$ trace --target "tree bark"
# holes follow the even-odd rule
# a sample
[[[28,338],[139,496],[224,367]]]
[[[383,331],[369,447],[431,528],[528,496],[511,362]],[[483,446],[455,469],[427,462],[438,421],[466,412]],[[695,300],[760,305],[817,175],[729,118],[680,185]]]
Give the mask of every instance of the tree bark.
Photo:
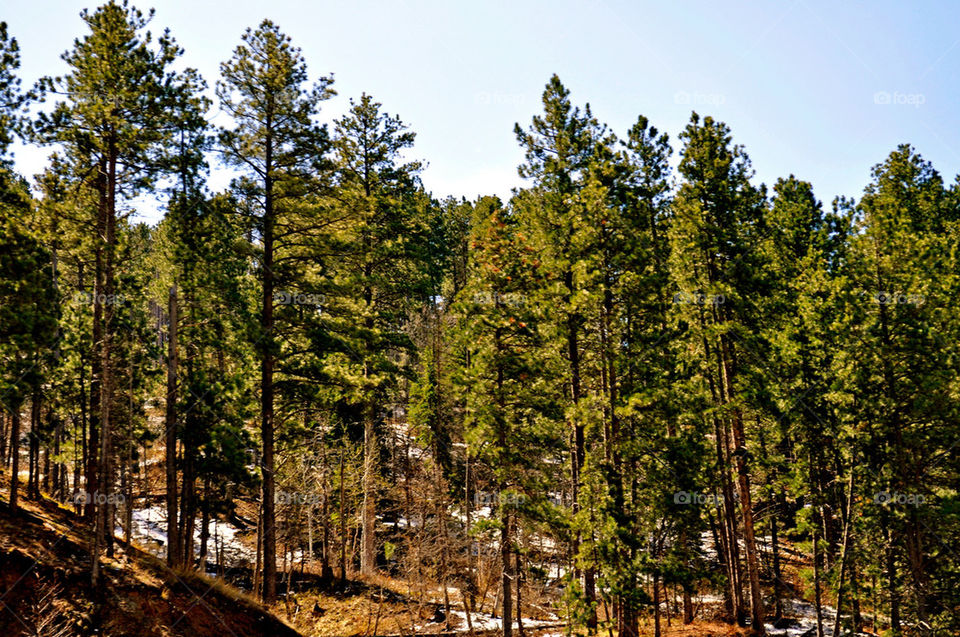
[[[275,223],[273,161],[273,121],[272,114],[268,108],[266,127],[264,178],[264,212],[262,233],[263,249],[263,279],[261,324],[263,352],[261,360],[261,424],[263,496],[262,503],[263,527],[263,592],[262,599],[265,604],[272,604],[276,599],[276,553],[274,447],[274,369],[275,365],[274,320],[274,227]]]
[[[102,339],[100,350],[100,371],[101,377],[99,403],[100,415],[98,483],[98,492],[92,499],[96,516],[91,572],[91,583],[95,590],[101,585],[99,560],[101,547],[106,543],[107,526],[109,521],[107,501],[110,497],[112,486],[112,468],[111,457],[112,427],[111,414],[113,399],[112,371],[111,367],[113,318],[115,298],[114,291],[114,253],[116,245],[116,190],[117,156],[116,141],[111,138],[108,143],[106,220],[105,221],[103,279],[103,296],[94,299],[95,307],[101,307],[103,320]]]
[[[16,511],[18,507],[19,481],[19,445],[21,421],[20,405],[16,404],[10,409],[11,421],[10,451],[11,461],[10,499],[9,500],[11,511]]]
[[[178,351],[178,311],[177,288],[175,283],[169,290],[168,309],[169,332],[168,339],[165,435],[166,501],[167,521],[167,566],[178,566],[181,553],[178,517],[177,473],[176,458],[177,434],[178,366],[179,362]]]
[[[340,533],[340,552],[339,556],[340,574],[340,579],[341,583],[345,583],[347,578],[346,549],[347,545],[346,520],[345,513],[346,509],[345,500],[344,477],[344,450],[341,448],[339,463],[339,511]]]
[[[822,605],[822,586],[821,563],[821,553],[819,545],[820,539],[820,527],[816,519],[812,525],[813,531],[813,554],[814,576],[814,600],[815,604],[817,637],[824,637]]]
[[[757,554],[747,458],[746,441],[741,411],[738,407],[733,410],[731,421],[733,438],[736,449],[736,467],[743,525],[744,541],[747,557],[747,570],[750,584],[752,628],[757,635],[765,635],[764,619],[765,615],[759,575],[759,563]],[[726,342],[726,338],[721,337],[721,350],[723,361],[723,373],[725,390],[728,400],[732,399],[735,391],[733,375],[732,346]]]
[[[376,568],[376,544],[375,535],[376,513],[376,468],[378,451],[372,405],[367,405],[364,421],[364,454],[363,487],[361,557],[361,571],[365,576],[374,575]]]
[[[837,598],[836,616],[833,631],[833,637],[839,637],[846,570],[848,562],[849,547],[855,515],[853,504],[854,475],[855,463],[851,461],[850,475],[848,480],[847,509],[843,535],[842,550],[840,558],[840,569]]]

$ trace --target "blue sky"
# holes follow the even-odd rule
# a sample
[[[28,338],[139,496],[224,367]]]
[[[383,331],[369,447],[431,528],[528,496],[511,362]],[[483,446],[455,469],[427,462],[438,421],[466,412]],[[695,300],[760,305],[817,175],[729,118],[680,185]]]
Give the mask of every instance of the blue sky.
[[[186,50],[184,62],[200,70],[212,87],[221,61],[229,57],[243,30],[269,16],[302,48],[312,77],[334,73],[339,96],[324,105],[325,118],[343,113],[349,97],[369,92],[418,133],[415,155],[429,163],[422,180],[436,196],[506,194],[521,182],[515,170],[522,157],[512,131],[515,122],[526,124],[540,108],[540,94],[551,73],[557,72],[577,103],[590,102],[595,114],[621,134],[643,113],[675,141],[693,109],[726,121],[753,161],[758,181],[769,183],[790,173],[811,181],[819,198],[828,204],[836,195],[858,196],[869,179],[869,170],[900,143],[911,142],[951,183],[960,169],[960,81],[960,2],[757,0],[750,2],[683,0],[649,2],[606,0],[515,2],[441,0],[431,1],[164,0],[136,5],[157,8],[152,31],[168,27]],[[24,82],[65,71],[59,57],[84,30],[78,11],[92,3],[69,0],[9,2],[0,13],[21,45]],[[15,149],[20,172],[35,174],[44,164],[44,153],[23,147]],[[212,186],[224,187],[229,176],[215,165]],[[156,214],[144,203],[144,216],[154,219]]]

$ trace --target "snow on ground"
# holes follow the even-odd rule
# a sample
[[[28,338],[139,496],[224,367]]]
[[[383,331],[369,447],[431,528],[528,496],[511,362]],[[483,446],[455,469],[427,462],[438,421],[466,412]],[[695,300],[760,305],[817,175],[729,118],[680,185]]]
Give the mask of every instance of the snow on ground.
[[[770,623],[764,624],[769,637],[811,637],[816,635],[816,609],[813,604],[798,600],[784,600],[784,613],[785,617],[796,619],[796,624],[787,628],[776,628]],[[836,617],[836,609],[825,605],[822,608],[822,620],[825,634],[832,634],[833,625]]]
[[[156,505],[147,508],[134,510],[132,516],[133,525],[132,536],[133,540],[152,549],[155,554],[165,555],[168,540],[166,530],[166,508],[162,505]],[[256,552],[243,544],[237,536],[240,529],[213,517],[210,523],[210,536],[208,540],[208,559],[215,560],[217,546],[222,550],[225,565],[229,566],[254,562]],[[199,517],[195,527],[194,539],[198,548],[200,543],[200,522]],[[122,536],[123,530],[118,527],[116,533]]]
[[[472,627],[476,631],[498,630],[502,625],[502,618],[497,617],[484,613],[479,613],[475,612],[471,614]],[[541,626],[556,624],[558,620],[556,619],[540,620],[523,618],[522,623],[525,629],[534,628]],[[455,609],[451,609],[450,613],[461,621],[460,628],[463,632],[468,627],[465,611]]]

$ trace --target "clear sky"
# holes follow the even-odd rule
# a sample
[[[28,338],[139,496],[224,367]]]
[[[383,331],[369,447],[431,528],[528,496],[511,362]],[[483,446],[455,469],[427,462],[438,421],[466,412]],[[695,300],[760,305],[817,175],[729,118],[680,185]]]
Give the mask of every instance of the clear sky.
[[[960,169],[960,29],[960,2],[798,0],[741,2],[709,0],[472,1],[346,0],[342,1],[160,0],[133,4],[157,9],[152,31],[168,27],[186,50],[184,59],[214,85],[220,62],[229,57],[243,30],[269,16],[302,48],[312,77],[334,73],[339,96],[324,105],[325,118],[343,113],[349,97],[369,92],[418,133],[415,155],[429,163],[423,182],[436,196],[507,195],[520,181],[515,170],[522,157],[512,131],[515,122],[527,123],[540,108],[540,94],[551,73],[558,73],[577,103],[589,102],[597,117],[622,134],[642,113],[675,140],[693,109],[725,121],[753,160],[758,180],[768,183],[792,173],[811,182],[826,205],[837,195],[858,196],[869,179],[869,170],[900,143],[911,142],[951,183]],[[6,1],[0,14],[21,44],[24,82],[65,71],[59,57],[85,29],[78,12],[94,3],[75,0]],[[16,148],[18,169],[29,176],[43,167],[44,155],[32,149]],[[222,172],[213,176],[212,186],[223,187],[228,177]]]

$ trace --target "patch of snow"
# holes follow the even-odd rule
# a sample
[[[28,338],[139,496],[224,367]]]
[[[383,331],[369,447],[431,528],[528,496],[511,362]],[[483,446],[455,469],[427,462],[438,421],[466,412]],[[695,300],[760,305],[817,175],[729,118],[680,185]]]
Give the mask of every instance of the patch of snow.
[[[165,554],[168,543],[165,505],[155,505],[144,509],[135,509],[132,514],[133,529],[132,530],[133,540],[150,548],[155,548],[154,554]],[[244,545],[238,538],[239,529],[214,517],[210,522],[208,544],[208,559],[215,559],[218,545],[222,551],[224,562],[228,566],[255,560],[255,551]],[[195,525],[194,536],[195,546],[199,548],[201,532],[199,517]],[[122,529],[117,529],[117,533],[122,535]]]

